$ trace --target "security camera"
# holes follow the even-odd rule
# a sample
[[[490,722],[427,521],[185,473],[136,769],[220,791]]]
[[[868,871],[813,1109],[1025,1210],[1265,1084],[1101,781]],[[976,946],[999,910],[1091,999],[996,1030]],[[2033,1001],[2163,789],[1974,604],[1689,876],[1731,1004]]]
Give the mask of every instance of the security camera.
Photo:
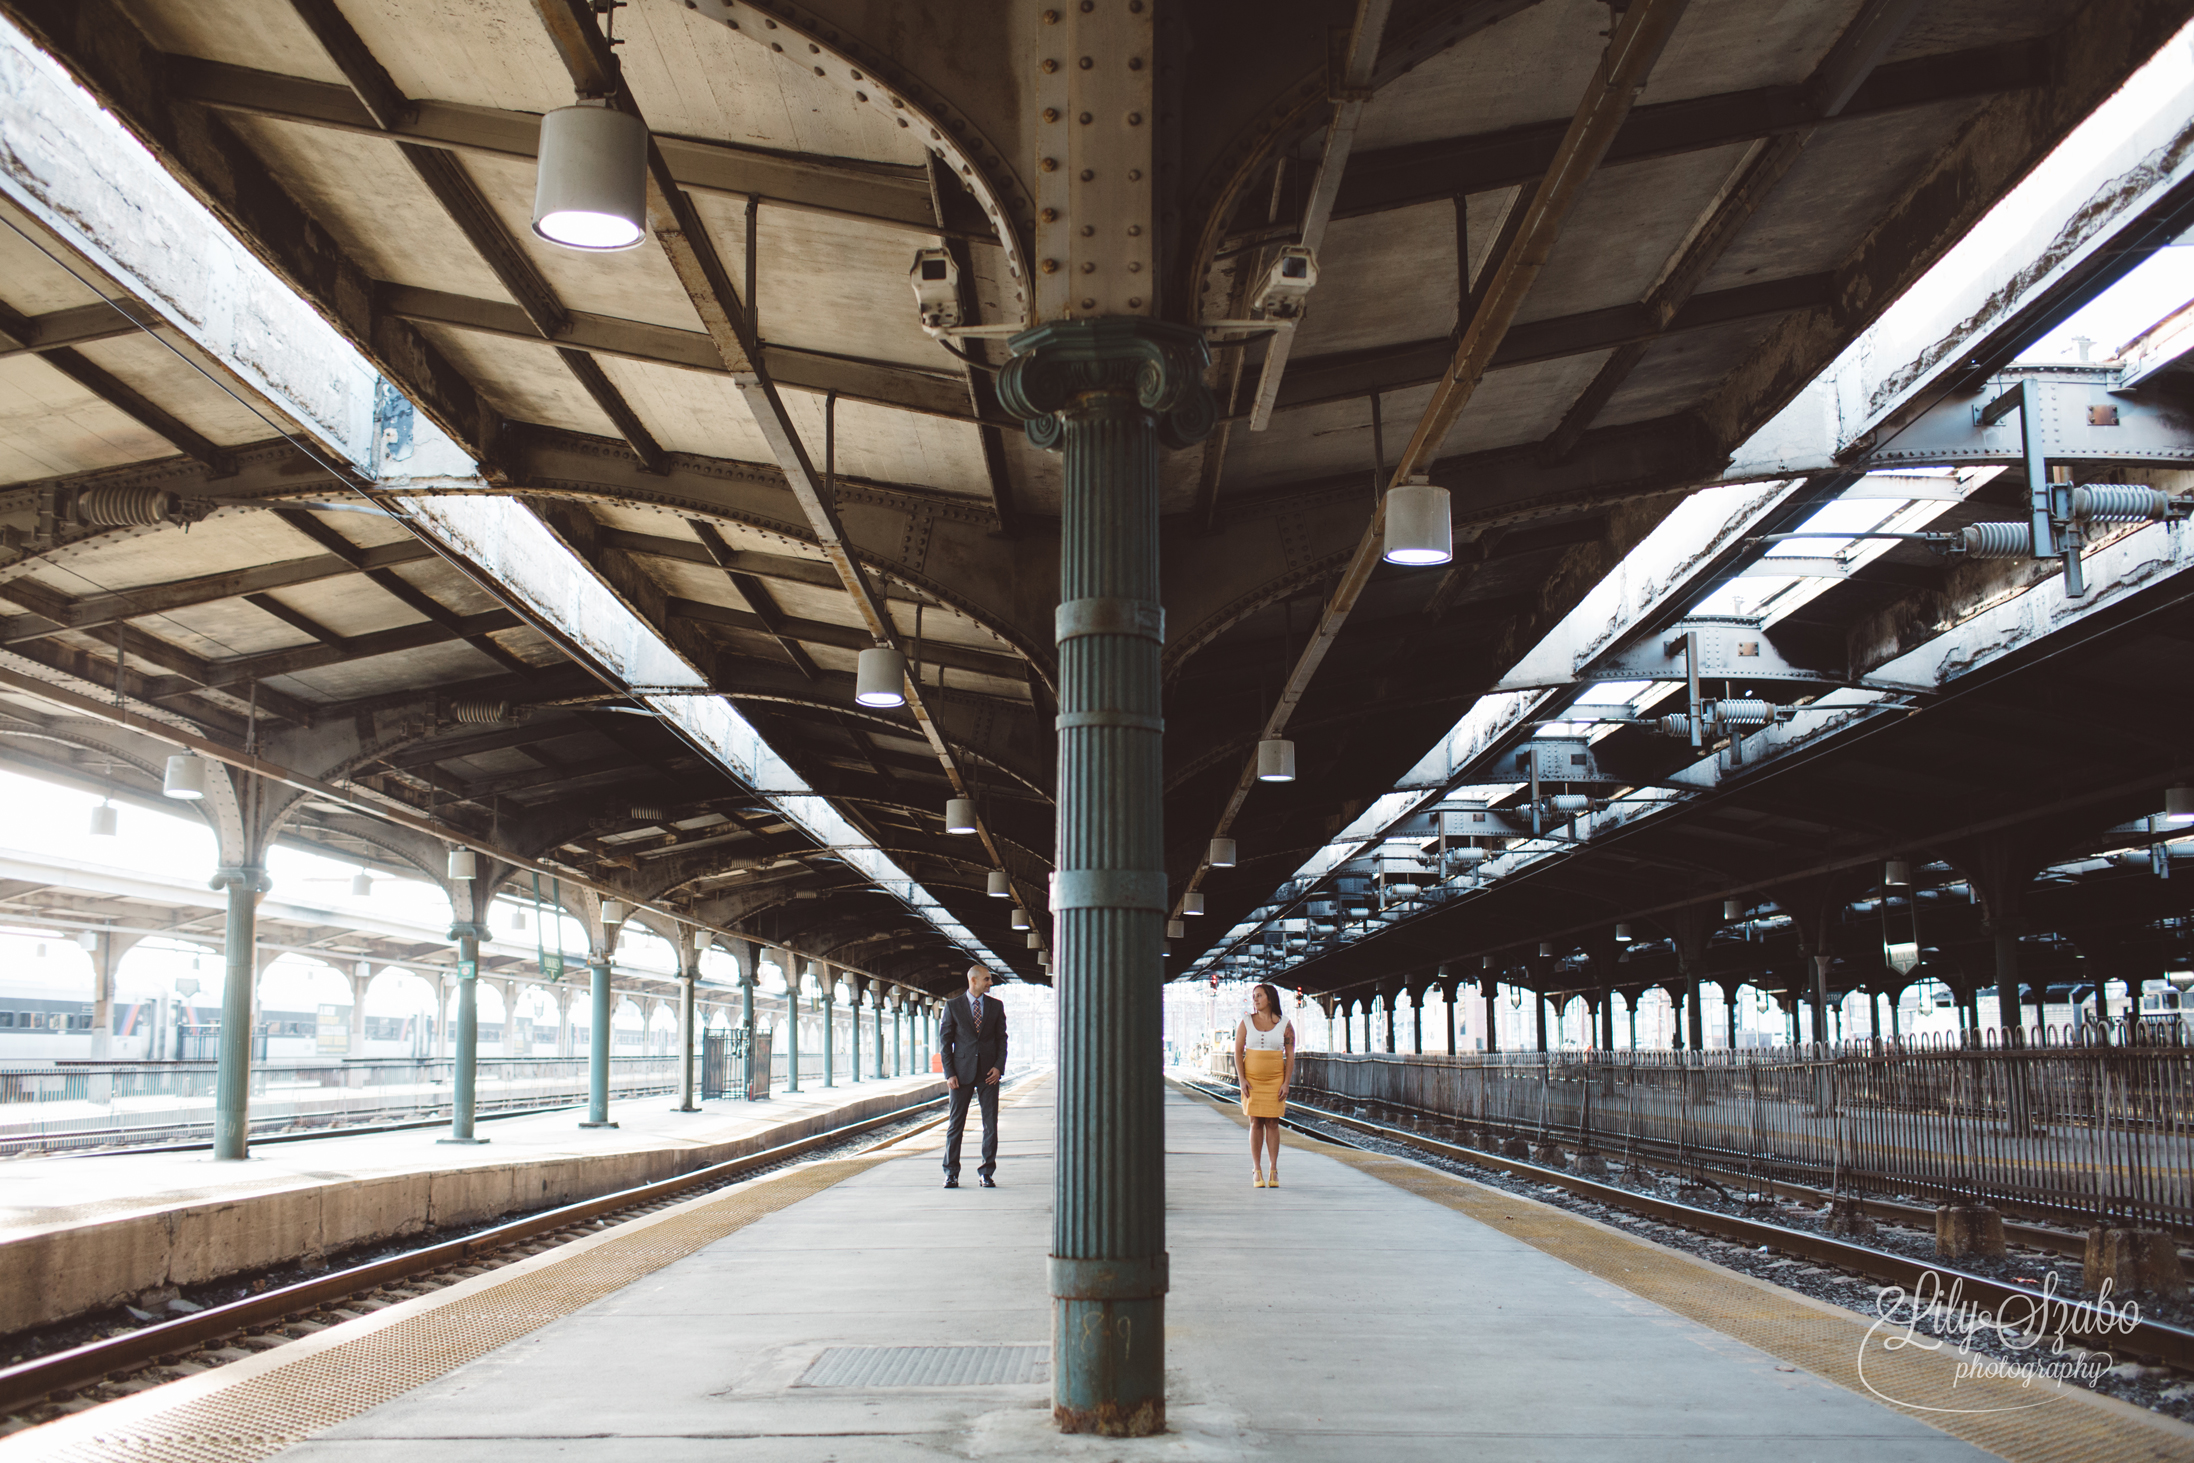
[[[910,281],[916,298],[922,328],[933,337],[961,325],[962,317],[958,291],[959,267],[945,248],[918,249],[910,273]]]
[[[1300,314],[1304,299],[1318,281],[1318,268],[1315,254],[1310,248],[1300,245],[1284,246],[1272,265],[1251,303],[1253,314],[1262,319],[1291,319]]]

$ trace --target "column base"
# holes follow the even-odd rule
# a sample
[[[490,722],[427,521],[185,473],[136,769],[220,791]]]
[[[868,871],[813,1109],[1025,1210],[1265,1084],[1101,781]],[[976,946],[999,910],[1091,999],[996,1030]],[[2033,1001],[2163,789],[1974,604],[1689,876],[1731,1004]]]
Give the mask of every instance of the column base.
[[[1152,1437],[1166,1431],[1162,1344],[1165,1304],[1162,1297],[1105,1300],[1054,1296],[1054,1422],[1061,1432],[1117,1437]]]
[[[577,1126],[583,1129],[589,1129],[604,1128],[613,1129],[621,1126],[615,1121],[593,1121],[581,1121]]]
[[[442,1139],[435,1140],[438,1145],[449,1145],[476,1146],[488,1144],[491,1140],[475,1138],[459,1137],[447,1137]]]
[[[697,1105],[682,1105],[671,1109],[675,1112],[690,1113],[697,1113],[704,1110]]]

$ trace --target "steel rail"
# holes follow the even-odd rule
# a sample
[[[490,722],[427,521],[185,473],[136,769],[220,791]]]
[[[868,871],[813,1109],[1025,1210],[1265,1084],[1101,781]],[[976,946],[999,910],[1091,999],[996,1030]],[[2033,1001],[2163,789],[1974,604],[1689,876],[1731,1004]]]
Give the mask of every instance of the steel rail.
[[[9,1367],[0,1371],[0,1414],[19,1411],[52,1393],[99,1382],[115,1372],[152,1364],[159,1359],[359,1293],[450,1265],[473,1260],[517,1242],[697,1188],[708,1187],[793,1160],[811,1151],[907,1118],[948,1100],[941,1095],[856,1122],[838,1126],[755,1153],[681,1175],[537,1213],[466,1236],[441,1242]]]
[[[2034,1313],[2044,1299],[2032,1290],[1851,1242],[1646,1195],[1531,1162],[1468,1148],[1391,1126],[1344,1115],[1290,1098],[1287,1107],[1316,1114],[1320,1120],[1391,1142],[1557,1188],[1601,1204],[1681,1227],[1847,1269],[1903,1288],[1911,1296],[1930,1273],[1946,1288],[1957,1283],[1966,1296],[1988,1305],[2000,1321]],[[2054,1307],[2067,1318],[2062,1334],[2116,1354],[2128,1349],[2183,1369],[2194,1370],[2194,1331],[2151,1320],[2108,1324],[2090,1302],[2057,1301]],[[1334,1142],[1336,1136],[1287,1117],[1281,1123],[1319,1141]],[[1180,1086],[1231,1102],[1234,1094],[1175,1077]]]

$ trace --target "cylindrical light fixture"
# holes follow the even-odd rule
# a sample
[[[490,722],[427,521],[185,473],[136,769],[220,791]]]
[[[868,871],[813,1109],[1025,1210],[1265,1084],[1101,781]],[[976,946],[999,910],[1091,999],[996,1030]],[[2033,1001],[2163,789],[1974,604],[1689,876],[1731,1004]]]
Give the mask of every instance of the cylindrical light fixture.
[[[906,667],[904,657],[897,651],[888,647],[874,647],[858,652],[856,701],[863,706],[882,708],[900,707],[905,704],[904,686]]]
[[[1724,920],[1735,920],[1741,918],[1743,914],[1743,906],[1740,900],[1732,898],[1724,900],[1722,912]]]
[[[1011,929],[1024,931],[1032,928],[1029,918],[1025,910],[1017,906],[1012,910],[1011,923]]]
[[[1615,927],[1614,938],[1619,943],[1628,943],[1633,939],[1632,926],[1627,922],[1620,922]]]
[[[648,128],[638,118],[599,103],[583,103],[546,113],[540,126],[533,228],[538,237],[566,247],[590,251],[611,251],[636,247],[645,237]]]
[[[1268,738],[1259,741],[1257,749],[1258,779],[1267,782],[1291,782],[1295,780],[1295,745],[1290,739]]]
[[[529,926],[527,912],[522,908],[514,909],[510,927],[513,932],[526,932]]]
[[[967,798],[954,798],[947,801],[944,819],[944,831],[949,834],[971,834],[978,831],[974,803]]]
[[[1010,898],[1012,893],[1009,876],[1003,870],[993,870],[987,874],[986,892],[989,897],[1000,898]]]
[[[1236,840],[1229,838],[1215,838],[1210,840],[1207,858],[1208,863],[1215,868],[1230,868],[1236,866],[1237,850]]]
[[[91,930],[84,930],[79,933],[77,940],[79,948],[87,952],[96,952],[99,940],[98,932]]]
[[[1541,941],[1538,947],[1538,954],[1542,957],[1552,957],[1555,952],[1553,944],[1549,942]]]
[[[91,836],[118,836],[118,810],[106,801],[92,810],[89,831]]]
[[[1180,919],[1172,919],[1167,922],[1166,929],[1166,936],[1169,940],[1185,938],[1185,921]]]
[[[1026,937],[1026,946],[1030,949],[1042,949],[1042,941],[1039,934],[1032,931]]]
[[[604,899],[600,905],[601,920],[606,925],[619,925],[626,919],[626,907],[623,901],[616,899]]]
[[[1039,950],[1038,957],[1038,961],[1039,967],[1048,970],[1051,968],[1051,959],[1047,951]]]
[[[207,792],[206,763],[191,752],[170,756],[166,763],[163,785],[164,796],[180,800],[198,800],[204,798]]]
[[[1202,916],[1205,912],[1204,895],[1199,891],[1185,892],[1182,897],[1181,914],[1185,916]]]
[[[1388,491],[1385,502],[1384,561],[1405,566],[1430,566],[1448,563],[1452,559],[1453,539],[1448,491],[1417,477]]]
[[[2165,800],[2165,817],[2171,821],[2178,822],[2194,821],[2194,788],[2182,783],[2167,789]]]
[[[361,871],[353,875],[350,891],[353,897],[369,897],[372,889],[372,879],[367,873]]]
[[[1888,887],[1909,887],[1911,882],[1909,863],[1903,859],[1890,859],[1885,862],[1882,883]]]
[[[453,880],[465,880],[477,877],[477,857],[471,849],[463,847],[454,847],[449,852],[447,862],[447,876]]]

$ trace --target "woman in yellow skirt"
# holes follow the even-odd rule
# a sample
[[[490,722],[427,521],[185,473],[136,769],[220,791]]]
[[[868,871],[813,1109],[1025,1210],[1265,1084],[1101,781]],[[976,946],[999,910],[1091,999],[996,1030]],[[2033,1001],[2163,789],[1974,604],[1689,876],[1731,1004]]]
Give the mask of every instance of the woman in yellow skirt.
[[[1278,991],[1269,983],[1259,983],[1252,989],[1252,1012],[1237,1028],[1234,1053],[1243,1111],[1250,1119],[1250,1135],[1255,1187],[1278,1187],[1279,1119],[1284,1116],[1287,1093],[1291,1084],[1295,1050],[1292,1027],[1283,1016]],[[1270,1179],[1266,1177],[1268,1155]]]

